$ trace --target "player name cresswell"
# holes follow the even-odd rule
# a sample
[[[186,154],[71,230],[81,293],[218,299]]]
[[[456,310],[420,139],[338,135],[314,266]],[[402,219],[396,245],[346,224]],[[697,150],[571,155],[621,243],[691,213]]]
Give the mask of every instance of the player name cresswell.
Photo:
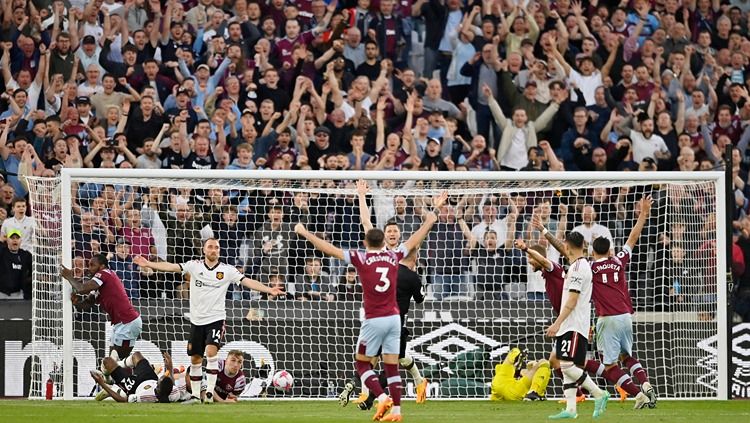
[[[372,256],[366,259],[365,264],[370,265],[377,262],[387,262],[392,265],[394,266],[396,265],[396,261],[391,257],[389,256],[383,255],[381,256]]]

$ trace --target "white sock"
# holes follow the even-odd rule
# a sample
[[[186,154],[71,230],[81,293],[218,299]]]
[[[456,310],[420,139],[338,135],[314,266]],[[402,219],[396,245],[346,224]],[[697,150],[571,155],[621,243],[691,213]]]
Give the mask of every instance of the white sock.
[[[601,398],[604,394],[602,390],[598,386],[587,374],[586,378],[582,384],[582,388],[586,390],[595,398]]]
[[[134,368],[135,366],[132,354],[128,356],[123,360],[117,362],[120,367]],[[116,351],[115,354],[117,354]]]
[[[214,356],[212,357],[207,357],[206,374],[207,372],[207,388],[206,392],[213,395],[216,382],[218,374],[218,368],[219,356]]]
[[[201,398],[201,387],[203,370],[202,369],[202,363],[200,364],[191,364],[190,371],[190,381],[192,397]],[[192,380],[194,376],[198,380]]]
[[[361,389],[362,394],[364,394],[369,396],[369,389],[363,382]]]
[[[400,415],[400,406],[393,406],[390,412],[390,414]]]
[[[385,393],[383,393],[379,395],[377,399],[378,399],[379,402],[385,401],[388,397]]]
[[[564,395],[566,399],[566,410],[575,414],[577,410],[576,396],[577,390],[577,386],[576,384],[583,374],[583,370],[577,367],[572,362],[568,362],[564,363],[561,363],[561,369],[563,376],[564,385],[569,386],[564,389]]]
[[[423,382],[423,377],[422,377],[418,367],[411,356],[407,356],[399,360],[399,364],[408,371],[414,380],[415,384],[418,385]]]
[[[649,391],[649,390],[653,389],[652,385],[648,382],[644,382],[641,387],[641,388],[644,393]]]

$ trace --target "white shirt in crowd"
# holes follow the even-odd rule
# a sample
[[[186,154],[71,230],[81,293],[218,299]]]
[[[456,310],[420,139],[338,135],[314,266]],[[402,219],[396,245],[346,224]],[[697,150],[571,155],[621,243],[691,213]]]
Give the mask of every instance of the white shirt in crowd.
[[[612,235],[610,231],[607,227],[597,223],[594,223],[589,226],[585,224],[577,225],[573,230],[573,232],[578,232],[582,234],[587,244],[591,244],[592,240],[599,237],[604,237],[610,240],[610,244],[614,242]]]
[[[635,131],[631,131],[630,136],[633,148],[633,160],[638,163],[649,157],[656,160],[655,153],[659,151],[668,151],[668,147],[662,137],[653,133],[650,138],[645,138],[642,132]]]
[[[10,231],[15,229],[21,232],[21,243],[20,248],[31,252],[33,238],[36,226],[36,222],[34,218],[29,216],[25,216],[20,220],[16,219],[13,215],[5,220],[0,228],[0,234],[1,232],[6,239]]]

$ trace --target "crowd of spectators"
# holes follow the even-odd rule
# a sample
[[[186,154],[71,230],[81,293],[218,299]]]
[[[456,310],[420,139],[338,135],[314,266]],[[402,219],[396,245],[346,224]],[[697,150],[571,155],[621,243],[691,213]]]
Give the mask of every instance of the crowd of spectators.
[[[33,233],[33,220],[28,221],[27,187],[17,173],[54,177],[62,167],[175,169],[277,169],[482,171],[698,171],[724,168],[726,146],[734,147],[726,161],[734,173],[736,262],[750,260],[750,226],[747,178],[749,167],[750,2],[743,0],[330,0],[6,0],[0,9],[0,148],[5,178],[0,193],[0,218],[6,219],[0,238],[11,252],[24,249]],[[357,297],[344,265],[315,261],[289,232],[289,225],[301,216],[319,213],[318,232],[337,235],[340,246],[351,247],[360,243],[358,211],[351,196],[257,190],[245,196],[222,190],[133,189],[84,183],[75,193],[75,250],[79,260],[97,250],[112,253],[112,266],[128,280],[132,296],[152,295],[136,281],[152,279],[131,264],[136,253],[173,261],[198,256],[201,239],[212,234],[221,238],[226,255],[266,282],[297,286],[289,297],[322,300]],[[526,263],[508,244],[514,236],[531,236],[530,215],[544,212],[561,231],[582,223],[591,234],[597,217],[617,245],[629,229],[634,194],[616,188],[570,194],[571,202],[553,196],[456,196],[441,212],[435,235],[427,241],[424,257],[435,297],[516,298],[517,273],[493,269],[492,257],[520,270]],[[706,240],[715,224],[708,209],[655,231],[638,271],[653,277],[661,260],[674,269],[691,262],[683,277],[700,278],[707,272]],[[382,228],[385,217],[397,219],[405,235],[420,221],[417,197],[382,196],[373,198],[374,216]],[[689,296],[709,301],[712,292],[691,289],[671,273],[662,293],[657,293],[653,304],[674,304]],[[750,271],[733,269],[738,277],[737,312],[750,321]],[[670,193],[681,207],[706,207],[699,192]],[[532,300],[539,295],[532,275],[523,285]],[[466,283],[469,266],[485,269],[477,280]],[[315,207],[333,207],[313,213],[303,211]],[[183,295],[176,280],[172,295]],[[435,257],[435,250],[457,252]],[[486,278],[495,271],[503,280]]]

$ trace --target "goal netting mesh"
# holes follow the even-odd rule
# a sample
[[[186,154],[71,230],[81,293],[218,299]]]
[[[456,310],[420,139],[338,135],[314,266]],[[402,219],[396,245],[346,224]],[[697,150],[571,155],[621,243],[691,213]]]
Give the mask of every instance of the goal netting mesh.
[[[35,244],[33,332],[30,397],[40,397],[50,373],[57,384],[56,395],[63,396],[61,362],[66,351],[74,356],[72,394],[82,398],[94,394],[94,382],[88,374],[109,351],[111,328],[101,310],[73,311],[73,339],[67,351],[63,346],[63,283],[58,273],[64,250],[69,248],[75,274],[83,276],[88,258],[102,251],[110,255],[110,265],[118,274],[144,322],[142,337],[134,347],[155,363],[161,361],[160,351],[170,351],[176,367],[189,364],[186,347],[189,330],[188,283],[178,274],[151,273],[132,264],[134,255],[180,263],[201,257],[201,241],[211,236],[220,239],[222,260],[261,282],[286,287],[287,296],[272,299],[235,286],[227,295],[227,334],[221,357],[231,349],[243,350],[249,385],[242,397],[275,396],[318,398],[334,397],[353,375],[352,354],[363,314],[356,275],[342,262],[321,257],[306,241],[296,238],[293,225],[302,221],[314,232],[342,248],[360,248],[363,236],[354,182],[343,172],[334,179],[298,178],[226,179],[211,171],[198,178],[128,177],[125,171],[122,177],[72,177],[70,201],[62,202],[60,179],[29,178],[33,214],[38,222]],[[624,244],[637,217],[636,203],[644,194],[655,199],[650,218],[637,245],[627,275],[634,307],[634,355],[641,360],[661,398],[717,397],[717,258],[717,188],[715,180],[696,181],[638,180],[525,180],[520,172],[510,180],[371,180],[368,199],[374,226],[396,220],[404,240],[420,226],[423,208],[431,208],[432,197],[447,189],[450,200],[420,251],[419,268],[427,295],[426,303],[412,307],[408,326],[412,334],[407,349],[430,382],[429,396],[447,398],[487,398],[495,364],[511,346],[528,349],[530,359],[548,358],[553,344],[543,333],[554,317],[540,275],[531,271],[522,252],[511,247],[513,238],[546,245],[544,238],[530,227],[531,216],[538,215],[554,234],[577,228],[587,237],[609,236],[617,250]],[[263,389],[275,371],[284,369],[295,377],[294,389],[286,393]],[[561,396],[561,381],[553,377],[547,394]],[[415,396],[413,380],[405,378],[405,396]],[[560,260],[554,248],[547,246],[548,258]],[[72,221],[63,221],[63,209],[71,209]],[[61,238],[65,225],[70,227],[71,240]],[[457,223],[457,215],[465,218],[468,229]]]

